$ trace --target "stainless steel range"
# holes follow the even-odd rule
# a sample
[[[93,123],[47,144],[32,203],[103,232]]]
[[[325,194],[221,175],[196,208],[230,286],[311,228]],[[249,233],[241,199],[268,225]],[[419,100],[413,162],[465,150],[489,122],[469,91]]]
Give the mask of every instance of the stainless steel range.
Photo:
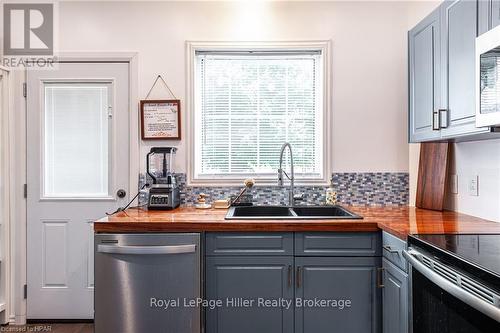
[[[410,301],[411,333],[485,333],[500,332],[500,235],[419,235],[408,237],[408,251],[402,252],[410,265]]]

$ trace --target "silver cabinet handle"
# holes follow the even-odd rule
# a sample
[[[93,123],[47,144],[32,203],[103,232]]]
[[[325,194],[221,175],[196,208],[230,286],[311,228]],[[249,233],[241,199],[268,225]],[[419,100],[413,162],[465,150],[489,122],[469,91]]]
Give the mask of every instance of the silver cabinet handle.
[[[438,131],[441,129],[440,120],[440,111],[438,110],[434,110],[432,116],[432,130],[437,131]]]
[[[385,287],[384,282],[384,276],[383,276],[385,269],[383,267],[379,267],[378,269],[377,267],[377,288],[383,288]]]
[[[451,282],[438,274],[419,261],[416,257],[422,258],[423,256],[421,253],[413,249],[409,249],[408,251],[403,250],[403,255],[411,265],[413,269],[415,269],[436,285],[458,299],[475,309],[495,320],[500,322],[500,309],[493,305],[461,288],[461,287]]]
[[[298,266],[296,270],[296,287],[297,289],[301,287],[301,266]]]
[[[391,253],[395,253],[399,254],[399,251],[397,250],[393,250],[390,245],[383,245],[383,249]]]
[[[293,270],[292,265],[289,265],[288,268],[288,287],[291,288],[292,286],[292,278]]]
[[[196,245],[194,244],[185,245],[165,246],[129,246],[111,245],[107,245],[99,244],[97,247],[97,252],[101,253],[120,254],[136,254],[140,255],[161,254],[173,254],[194,253],[196,250]]]
[[[439,126],[442,130],[442,128],[447,128],[448,126],[449,119],[448,118],[448,109],[440,109],[438,110],[439,114]]]

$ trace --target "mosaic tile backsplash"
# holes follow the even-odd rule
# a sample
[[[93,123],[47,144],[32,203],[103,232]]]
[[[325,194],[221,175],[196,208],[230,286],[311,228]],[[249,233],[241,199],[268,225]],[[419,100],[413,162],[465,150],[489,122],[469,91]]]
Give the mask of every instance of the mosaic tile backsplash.
[[[332,173],[331,184],[336,192],[339,204],[348,205],[379,206],[393,206],[408,205],[409,199],[409,173]],[[208,202],[236,195],[241,191],[242,186],[226,187],[220,187],[186,186],[186,174],[176,174],[181,194],[181,204],[185,206],[191,206],[195,204],[199,194],[204,193],[208,195]],[[253,194],[253,203],[261,205],[276,205],[288,203],[288,187],[270,186],[256,186],[246,193]],[[311,205],[324,204],[327,186],[295,186],[295,194],[303,193],[304,199],[300,204]],[[145,204],[147,195],[144,191],[139,197],[139,204]],[[145,176],[141,173],[139,184],[140,188],[144,184]]]

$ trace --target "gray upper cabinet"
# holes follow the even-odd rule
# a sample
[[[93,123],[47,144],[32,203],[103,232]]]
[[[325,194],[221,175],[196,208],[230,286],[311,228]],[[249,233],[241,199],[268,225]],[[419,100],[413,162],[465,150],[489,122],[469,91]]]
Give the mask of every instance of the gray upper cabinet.
[[[337,307],[331,306],[310,306],[295,307],[295,333],[316,333],[349,332],[371,333],[380,332],[381,328],[380,315],[380,302],[381,292],[378,286],[378,268],[380,264],[380,257],[295,257],[296,273],[296,298],[311,300],[317,299],[322,300],[329,299],[344,302],[349,301],[350,305],[337,303]]]
[[[440,80],[441,76],[440,57],[440,31],[441,27],[439,10],[436,10],[428,16],[409,32],[409,138],[411,142],[415,142],[428,141],[440,139],[440,133],[437,120],[435,116],[437,111],[440,107],[441,99],[441,89]]]
[[[288,333],[293,332],[294,313],[293,306],[288,309],[277,307],[259,307],[257,303],[258,298],[293,300],[294,293],[293,257],[235,256],[226,257],[220,256],[206,257],[206,299],[222,300],[225,306],[206,311],[206,333],[213,333]],[[243,303],[236,303],[239,299],[254,300],[253,306],[245,307]],[[227,305],[226,300],[234,300],[235,303]]]
[[[443,107],[440,115],[441,139],[456,138],[461,136],[489,132],[489,128],[477,128],[475,124],[475,108],[476,104],[475,89],[475,40],[477,36],[478,4],[474,1],[464,0],[446,1],[441,5],[441,53],[442,57],[441,64],[442,76],[441,83],[442,91],[441,95]]]
[[[491,29],[499,25],[500,25],[500,0],[491,0],[491,25],[490,29]]]
[[[482,34],[486,32],[491,29],[491,0],[478,0],[477,2],[478,20],[477,25],[478,31],[478,35]]]
[[[447,0],[409,32],[409,142],[456,140],[462,141],[488,138],[492,129],[488,127],[477,128],[475,119],[476,97],[475,41],[477,36],[500,24],[500,0]]]
[[[500,25],[500,0],[478,0],[478,35],[482,34],[486,32],[499,25]]]
[[[384,284],[382,300],[383,308],[383,333],[407,333],[409,325],[408,320],[408,275],[385,258],[383,258],[383,263],[384,273],[383,284]]]

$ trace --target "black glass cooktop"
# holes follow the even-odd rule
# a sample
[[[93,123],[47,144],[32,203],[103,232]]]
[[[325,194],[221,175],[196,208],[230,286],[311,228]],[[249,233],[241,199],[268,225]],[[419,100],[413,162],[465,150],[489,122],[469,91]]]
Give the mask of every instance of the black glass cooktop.
[[[471,267],[482,270],[489,275],[500,279],[500,234],[463,234],[459,235],[447,234],[442,234],[438,235],[416,235],[410,236],[409,242],[412,243],[411,238],[418,240],[446,253],[451,260],[458,261],[462,261],[466,263]]]

